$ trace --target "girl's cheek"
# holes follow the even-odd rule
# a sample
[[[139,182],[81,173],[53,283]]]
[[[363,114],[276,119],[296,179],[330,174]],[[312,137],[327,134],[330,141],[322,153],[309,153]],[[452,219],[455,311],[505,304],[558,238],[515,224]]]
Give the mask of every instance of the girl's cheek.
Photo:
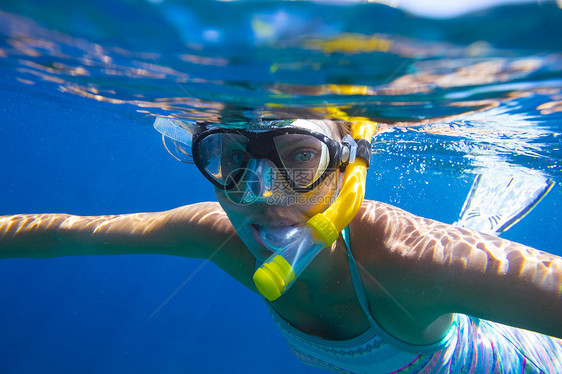
[[[333,203],[339,192],[343,179],[343,175],[339,171],[328,177],[319,187],[314,190],[305,194],[301,194],[294,192],[286,195],[284,200],[280,199],[279,204],[272,204],[272,206],[289,207],[292,209],[297,209],[304,213],[310,217],[325,210]],[[245,216],[252,213],[256,207],[251,204],[243,205],[234,203],[224,191],[214,187],[216,197],[218,202],[225,211],[231,220],[235,220],[239,216]]]

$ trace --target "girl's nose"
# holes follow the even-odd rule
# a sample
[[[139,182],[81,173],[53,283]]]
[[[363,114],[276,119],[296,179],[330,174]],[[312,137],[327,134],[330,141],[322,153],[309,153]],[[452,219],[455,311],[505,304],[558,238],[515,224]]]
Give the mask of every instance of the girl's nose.
[[[275,204],[274,193],[282,193],[287,186],[280,172],[270,159],[251,159],[248,163],[242,180],[244,188],[243,203],[249,204],[254,203],[258,203]]]
[[[244,176],[243,175],[244,191],[243,197],[245,203],[251,203],[256,202],[267,203],[271,200],[273,193],[281,187],[282,182],[280,178],[280,174],[276,166],[269,159],[252,159],[248,162]]]

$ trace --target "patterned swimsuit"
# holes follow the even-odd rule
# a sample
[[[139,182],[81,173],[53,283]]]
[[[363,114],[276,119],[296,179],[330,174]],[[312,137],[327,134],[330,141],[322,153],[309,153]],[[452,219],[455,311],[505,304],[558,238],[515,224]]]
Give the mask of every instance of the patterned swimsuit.
[[[370,328],[358,337],[342,341],[327,340],[301,332],[287,322],[266,302],[272,316],[295,355],[305,364],[339,373],[515,373],[562,373],[562,340],[531,332],[459,314],[454,315],[453,322],[448,332],[442,340],[435,344],[420,346],[408,344],[393,337],[380,327],[371,315],[366,296],[357,266],[350,250],[348,228],[342,232],[346,243],[351,276],[358,299],[370,323]]]

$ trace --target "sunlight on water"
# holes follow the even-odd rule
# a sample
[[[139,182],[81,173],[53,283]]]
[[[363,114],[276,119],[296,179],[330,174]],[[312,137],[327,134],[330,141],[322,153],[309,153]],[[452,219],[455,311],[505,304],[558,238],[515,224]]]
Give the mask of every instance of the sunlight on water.
[[[13,78],[23,85],[75,95],[117,106],[124,111],[134,110],[142,116],[162,116],[212,122],[265,118],[315,118],[366,119],[380,122],[382,131],[374,150],[406,159],[418,158],[418,170],[440,171],[536,169],[560,180],[560,120],[562,109],[561,11],[554,3],[526,4],[467,15],[454,20],[434,20],[408,15],[400,10],[379,4],[277,2],[199,2],[159,1],[135,3],[134,17],[117,20],[99,4],[86,2],[83,8],[73,8],[67,2],[59,0],[60,11],[51,15],[41,4],[31,7],[9,1],[0,12],[2,69],[14,72]],[[210,14],[229,14],[229,17],[215,17]],[[122,7],[132,7],[133,3],[123,2]]]

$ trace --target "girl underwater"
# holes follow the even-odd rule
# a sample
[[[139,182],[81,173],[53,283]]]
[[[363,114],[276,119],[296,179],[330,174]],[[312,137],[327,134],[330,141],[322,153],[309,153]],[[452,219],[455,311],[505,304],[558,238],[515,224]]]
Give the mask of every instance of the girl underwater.
[[[4,216],[0,218],[0,258],[42,258],[79,255],[161,254],[209,259],[249,289],[263,296],[271,315],[294,353],[306,364],[340,373],[561,373],[562,369],[562,258],[493,236],[415,216],[396,207],[374,201],[363,201],[365,177],[370,155],[369,142],[375,129],[371,124],[321,120],[267,121],[232,128],[158,118],[154,126],[171,140],[189,145],[196,165],[214,187],[218,201],[194,204],[163,212],[86,217],[57,214]]]

